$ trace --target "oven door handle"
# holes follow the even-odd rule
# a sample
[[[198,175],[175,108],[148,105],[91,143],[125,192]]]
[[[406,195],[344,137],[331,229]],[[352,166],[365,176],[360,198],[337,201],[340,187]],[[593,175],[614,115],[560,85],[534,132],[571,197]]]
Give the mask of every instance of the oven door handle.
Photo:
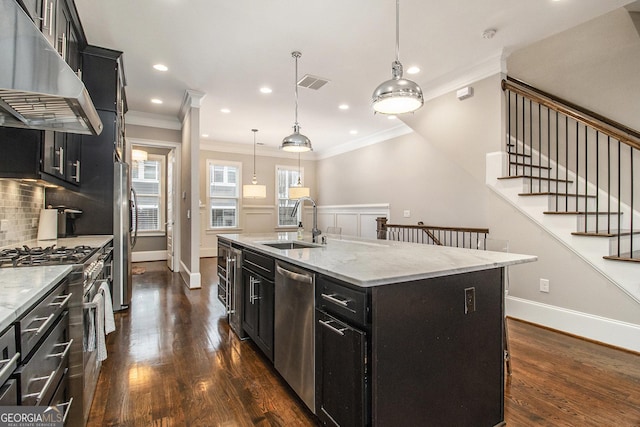
[[[64,298],[63,301],[59,302],[53,302],[49,303],[49,306],[53,306],[56,305],[60,307],[61,308],[65,306],[68,302],[73,294],[74,293],[70,293],[66,295],[60,295],[54,298],[55,299]]]
[[[66,346],[65,350],[63,352],[51,354],[46,357],[48,358],[59,357],[62,359],[64,359],[70,350],[73,342],[75,340],[71,339],[68,343],[63,343],[55,344],[54,347]]]

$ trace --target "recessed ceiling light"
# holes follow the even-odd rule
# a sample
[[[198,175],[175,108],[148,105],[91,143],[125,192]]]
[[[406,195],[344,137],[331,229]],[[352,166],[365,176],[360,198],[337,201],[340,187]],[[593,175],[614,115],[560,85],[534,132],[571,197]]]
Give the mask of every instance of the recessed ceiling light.
[[[349,105],[345,104],[340,104],[338,108],[342,110],[347,110],[349,109]]]
[[[230,109],[226,108],[222,108],[220,111],[223,113],[230,113],[231,111]]]
[[[414,66],[407,68],[407,73],[410,74],[416,74],[420,72],[421,71],[419,67],[415,66]]]
[[[156,64],[152,67],[156,70],[161,71],[163,72],[168,71],[168,67],[166,65],[162,64]]]
[[[387,116],[389,120],[394,120],[398,117],[394,115],[393,115],[389,115]]]
[[[153,98],[152,100],[151,98],[151,102],[155,104],[162,104],[163,102],[162,100],[157,98]]]
[[[268,87],[262,87],[261,89],[260,87],[260,92],[264,94],[268,94],[272,93],[272,89]]]
[[[349,132],[351,135],[355,135],[358,134],[358,131],[356,130],[352,130]]]
[[[201,136],[205,138],[209,137],[209,134],[202,134]]]

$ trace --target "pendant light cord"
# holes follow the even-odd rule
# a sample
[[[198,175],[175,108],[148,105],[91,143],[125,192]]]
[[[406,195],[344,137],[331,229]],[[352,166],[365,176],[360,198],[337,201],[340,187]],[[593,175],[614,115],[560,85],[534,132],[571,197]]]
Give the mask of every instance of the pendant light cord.
[[[396,0],[396,61],[399,62],[399,6],[400,0]]]
[[[253,154],[253,173],[254,179],[256,176],[256,132],[259,130],[255,129],[252,129],[253,135],[254,135]]]
[[[295,125],[296,129],[299,126],[298,121],[298,66],[298,59],[301,55],[302,54],[298,51],[293,51],[292,55],[295,59],[295,79],[294,83],[295,91]]]

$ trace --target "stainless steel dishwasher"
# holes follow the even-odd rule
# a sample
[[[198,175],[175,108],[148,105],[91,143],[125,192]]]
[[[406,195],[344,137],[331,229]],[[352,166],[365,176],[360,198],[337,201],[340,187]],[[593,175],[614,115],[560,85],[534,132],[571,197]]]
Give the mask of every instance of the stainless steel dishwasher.
[[[315,337],[314,333],[315,319],[314,299],[315,291],[315,275],[309,272],[276,260],[275,292],[274,357],[274,366],[290,386],[315,414]]]

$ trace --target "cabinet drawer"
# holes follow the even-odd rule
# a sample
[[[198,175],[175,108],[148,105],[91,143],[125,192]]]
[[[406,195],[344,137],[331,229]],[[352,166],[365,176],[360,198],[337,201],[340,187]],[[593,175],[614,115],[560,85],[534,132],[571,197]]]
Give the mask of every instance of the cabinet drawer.
[[[18,389],[17,380],[12,379],[4,383],[0,388],[0,406],[18,406]]]
[[[361,291],[350,288],[325,277],[320,277],[317,283],[316,292],[316,306],[321,310],[334,315],[346,321],[350,321],[362,326],[366,325],[368,317],[367,295],[365,291]]]
[[[255,252],[247,250],[243,250],[243,266],[252,271],[270,280],[274,280],[274,271],[275,273],[274,259],[268,256]]]
[[[51,292],[41,301],[37,304],[29,311],[25,315],[19,322],[20,338],[20,351],[22,355],[22,360],[27,360],[30,353],[38,342],[46,333],[60,313],[65,310],[68,302],[71,296],[68,292],[68,283],[66,279]]]
[[[16,353],[16,339],[14,326],[12,326],[0,335],[0,385],[4,384],[4,383],[14,371],[17,366],[17,363],[20,355]]]
[[[68,315],[66,311],[59,318],[54,328],[34,353],[30,360],[19,369],[21,389],[21,404],[31,406],[49,403],[61,378],[68,364],[68,355],[71,343],[68,339]]]

